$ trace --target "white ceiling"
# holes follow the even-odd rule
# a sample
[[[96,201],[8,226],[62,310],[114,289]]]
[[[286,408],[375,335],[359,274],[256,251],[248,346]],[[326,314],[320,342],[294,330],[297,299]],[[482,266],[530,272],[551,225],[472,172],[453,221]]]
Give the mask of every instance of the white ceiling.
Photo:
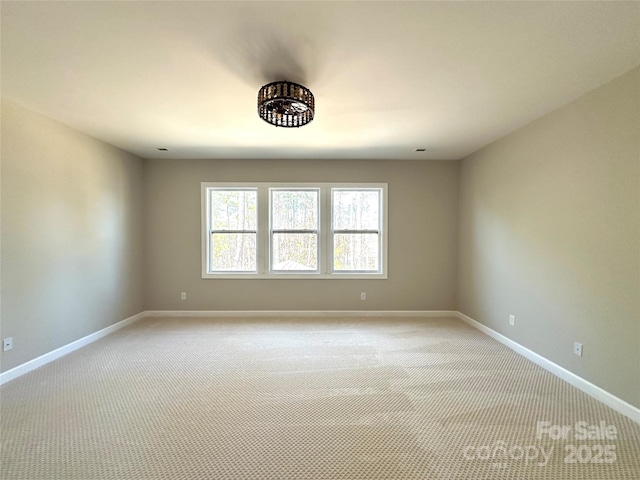
[[[640,2],[183,2],[23,2],[1,1],[1,82],[2,96],[144,158],[288,158],[459,159],[515,129],[640,65]],[[284,79],[300,82],[310,88],[316,97],[316,119],[301,129],[276,128],[257,118],[256,93],[264,83]],[[416,153],[415,148],[428,148],[428,152]]]

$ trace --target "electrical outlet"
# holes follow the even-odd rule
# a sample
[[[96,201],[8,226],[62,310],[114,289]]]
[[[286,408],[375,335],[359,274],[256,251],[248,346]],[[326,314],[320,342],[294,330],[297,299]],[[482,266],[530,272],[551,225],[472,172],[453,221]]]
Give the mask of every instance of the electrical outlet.
[[[575,355],[582,357],[583,350],[583,346],[582,344],[578,342],[574,342],[573,347],[573,351]]]
[[[514,326],[515,326],[516,318],[515,320],[515,315],[510,314],[509,317],[509,325]]]
[[[187,293],[185,292],[181,292],[181,300],[186,300],[187,298]]]
[[[3,340],[3,351],[7,351],[12,350],[13,346],[13,339],[12,337],[8,337]]]
[[[366,293],[364,292],[362,292],[360,296],[361,301],[362,300],[366,300]]]

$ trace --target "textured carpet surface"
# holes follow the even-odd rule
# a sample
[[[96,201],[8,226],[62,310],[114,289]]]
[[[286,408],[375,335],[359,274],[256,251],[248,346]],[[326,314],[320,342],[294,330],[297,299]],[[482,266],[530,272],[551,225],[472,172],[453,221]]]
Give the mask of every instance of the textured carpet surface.
[[[292,319],[204,319],[148,318],[0,387],[1,440],[0,479],[66,480],[113,479],[367,479],[595,479],[640,480],[640,429],[638,425],[456,319],[356,318]]]

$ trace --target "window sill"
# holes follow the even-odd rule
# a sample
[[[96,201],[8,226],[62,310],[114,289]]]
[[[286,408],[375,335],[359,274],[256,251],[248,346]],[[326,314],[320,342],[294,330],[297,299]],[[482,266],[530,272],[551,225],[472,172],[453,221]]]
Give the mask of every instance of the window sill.
[[[217,274],[203,273],[202,279],[209,280],[228,280],[232,279],[239,280],[345,280],[349,279],[372,280],[384,280],[388,278],[387,273],[339,273],[325,274],[311,273],[307,274],[293,273],[271,273],[267,274],[245,273],[229,273]]]

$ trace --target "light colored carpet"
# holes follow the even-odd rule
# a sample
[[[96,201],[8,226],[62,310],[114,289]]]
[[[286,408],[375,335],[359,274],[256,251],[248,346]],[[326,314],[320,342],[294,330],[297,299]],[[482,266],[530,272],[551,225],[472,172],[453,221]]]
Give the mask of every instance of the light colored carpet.
[[[367,479],[640,479],[640,427],[457,319],[343,319],[154,319],[148,318],[1,387],[1,479],[63,480],[116,479]],[[617,428],[616,440],[576,440],[575,423],[598,424],[602,421]],[[537,438],[537,421],[573,427],[568,439]],[[545,463],[541,448],[551,458]]]

